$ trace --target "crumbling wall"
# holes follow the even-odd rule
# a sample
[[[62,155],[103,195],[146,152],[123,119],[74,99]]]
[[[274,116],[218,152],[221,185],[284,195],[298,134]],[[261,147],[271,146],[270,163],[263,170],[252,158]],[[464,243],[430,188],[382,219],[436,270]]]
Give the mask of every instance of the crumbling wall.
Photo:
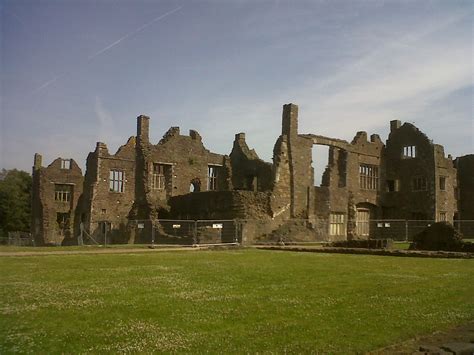
[[[384,165],[385,171],[385,192],[380,200],[384,210],[383,217],[393,219],[425,219],[434,220],[436,216],[436,170],[434,152],[434,146],[427,136],[409,122],[402,125],[400,121],[392,121],[390,133],[386,144]],[[404,147],[416,147],[416,157],[404,157]],[[395,181],[395,191],[388,191],[387,181]],[[426,180],[426,187],[415,186],[420,184],[414,180],[418,178]]]
[[[457,172],[453,160],[451,156],[445,157],[444,148],[440,145],[434,144],[435,176],[435,182],[434,184],[436,204],[435,209],[435,213],[436,221],[448,222],[452,223],[456,212],[458,211],[457,200],[454,192],[457,190]]]
[[[41,155],[35,153],[35,160],[33,169],[32,216],[32,230],[36,245],[61,245],[63,241],[74,237],[75,210],[82,192],[83,178],[81,169],[73,159],[67,159],[57,158],[47,167],[42,167],[42,160]]]
[[[315,219],[329,220],[331,213],[343,215],[346,231],[343,235],[328,235],[327,238],[333,240],[345,238],[346,234],[356,238],[356,213],[357,207],[362,208],[360,204],[367,204],[376,205],[380,191],[379,180],[382,173],[381,165],[384,146],[378,135],[372,135],[369,142],[366,131],[359,131],[351,143],[343,140],[310,134],[302,135],[311,140],[313,144],[329,146],[328,157],[328,164],[323,174],[321,186],[314,187],[314,202]],[[361,185],[360,176],[361,166],[367,166],[377,171],[377,182],[369,187]],[[371,209],[371,218],[377,218],[378,209]]]
[[[286,139],[286,144],[289,172],[290,207],[291,217],[296,218],[307,218],[313,214],[313,207],[312,203],[314,190],[314,172],[311,165],[312,159],[312,140],[304,136],[298,134],[298,106],[291,103],[283,106],[282,123],[282,144]]]
[[[463,220],[474,220],[474,154],[458,157],[455,161],[455,165],[457,169],[458,188],[457,195],[459,199],[458,208],[458,219]],[[474,233],[464,233],[467,235],[474,235]]]
[[[270,193],[266,192],[261,192],[236,190],[234,191],[211,191],[175,196],[170,198],[169,202],[171,209],[171,218],[176,219],[206,220],[213,219],[225,219],[223,220],[237,219],[270,220]]]
[[[35,156],[35,166],[33,170],[33,206],[32,233],[44,243],[61,243],[65,237],[56,235],[55,228],[57,213],[69,213],[67,232],[72,236],[79,233],[81,223],[101,243],[108,232],[108,242],[144,242],[150,231],[136,227],[132,221],[165,218],[206,219],[253,219],[255,223],[247,223],[245,228],[264,233],[280,228],[289,219],[305,219],[318,237],[329,239],[352,238],[357,238],[361,212],[370,212],[370,218],[421,219],[444,219],[451,221],[456,211],[457,195],[459,200],[459,217],[474,219],[472,207],[474,156],[460,157],[455,164],[460,169],[458,194],[455,193],[458,182],[456,169],[450,156],[446,158],[442,146],[435,145],[412,124],[392,120],[390,136],[385,147],[378,135],[371,135],[369,140],[365,131],[359,131],[351,142],[317,135],[298,133],[298,105],[288,104],[283,106],[282,131],[275,144],[272,164],[261,161],[255,151],[248,147],[243,133],[236,134],[231,156],[213,153],[206,149],[198,132],[191,130],[188,135],[181,135],[179,127],[171,127],[156,145],[149,142],[149,117],[142,115],[137,118],[137,133],[112,156],[104,143],[97,143],[96,149],[87,157],[87,170],[84,178],[74,161],[69,172],[62,171],[60,158],[47,168],[41,168],[41,156]],[[312,163],[312,148],[314,144],[329,146],[328,166],[324,173],[321,187],[315,187]],[[73,185],[73,197],[69,203],[54,201],[54,182]],[[344,216],[344,232],[330,236],[330,215]],[[121,179],[119,189],[112,182]],[[374,174],[367,180],[365,170]],[[258,225],[259,219],[269,223]],[[119,177],[112,178],[114,171]]]
[[[262,191],[269,191],[272,186],[272,164],[265,162],[259,158],[255,150],[249,148],[245,140],[245,133],[240,133],[235,135],[235,138],[232,151],[230,154],[230,158],[232,169],[232,188],[239,190]]]
[[[107,243],[126,243],[129,237],[127,228],[128,222],[128,216],[135,199],[135,151],[136,139],[132,135],[125,145],[121,146],[115,154],[110,154],[105,143],[98,142],[95,151],[90,153],[87,160],[87,171],[84,186],[84,195],[82,199],[81,216],[86,231],[99,243],[104,243],[107,236]],[[122,175],[113,176],[114,172],[118,172]],[[114,185],[113,180],[119,181]],[[122,183],[118,183],[121,179]]]

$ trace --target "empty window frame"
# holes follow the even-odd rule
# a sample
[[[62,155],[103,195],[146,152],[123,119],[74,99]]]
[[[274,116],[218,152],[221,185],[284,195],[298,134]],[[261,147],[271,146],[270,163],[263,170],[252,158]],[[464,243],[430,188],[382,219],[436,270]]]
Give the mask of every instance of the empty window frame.
[[[61,184],[55,184],[55,201],[62,202],[70,202],[71,200],[72,191],[72,187],[71,185]]]
[[[399,191],[399,181],[397,180],[387,180],[386,183],[387,188],[387,192],[394,192]]]
[[[217,185],[218,171],[218,167],[216,166],[208,166],[208,190],[217,190]]]
[[[446,177],[444,176],[440,176],[439,179],[439,189],[443,191],[447,190],[446,189]]]
[[[423,191],[427,190],[427,182],[426,177],[420,176],[418,176],[413,178],[413,182],[412,183],[413,187],[413,191]]]
[[[114,192],[120,192],[120,193],[124,192],[124,172],[119,170],[110,170],[109,179],[109,191]]]
[[[345,236],[346,234],[345,214],[343,213],[332,213],[330,214],[329,223],[329,232],[331,236]]]
[[[416,146],[412,145],[410,146],[404,146],[403,149],[403,153],[402,157],[405,158],[415,158],[417,155]]]
[[[447,213],[445,212],[439,212],[438,217],[438,222],[446,222],[447,220]]]
[[[61,159],[61,169],[70,169],[71,167],[71,160],[69,159]]]
[[[57,221],[56,219],[57,225],[61,231],[65,230],[65,229],[69,228],[70,220],[70,214],[68,213],[57,213]]]
[[[169,169],[169,165],[162,164],[158,163],[154,163],[153,166],[152,187],[152,189],[157,190],[164,190],[166,186],[166,177],[167,169]]]
[[[379,174],[378,167],[373,165],[362,164],[359,166],[360,180],[360,187],[361,189],[370,190],[378,190],[379,178]]]

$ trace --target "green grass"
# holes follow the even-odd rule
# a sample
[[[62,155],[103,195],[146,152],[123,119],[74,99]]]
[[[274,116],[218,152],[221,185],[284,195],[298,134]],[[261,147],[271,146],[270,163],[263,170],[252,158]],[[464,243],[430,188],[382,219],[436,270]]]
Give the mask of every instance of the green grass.
[[[394,249],[408,250],[410,246],[411,243],[409,242],[394,242],[393,246],[393,250]]]
[[[246,250],[160,253],[148,254],[39,256],[0,258],[0,298],[0,353],[22,352],[43,353],[190,352],[232,353],[261,352],[361,352],[375,349],[419,335],[450,327],[474,319],[474,260],[410,258]]]

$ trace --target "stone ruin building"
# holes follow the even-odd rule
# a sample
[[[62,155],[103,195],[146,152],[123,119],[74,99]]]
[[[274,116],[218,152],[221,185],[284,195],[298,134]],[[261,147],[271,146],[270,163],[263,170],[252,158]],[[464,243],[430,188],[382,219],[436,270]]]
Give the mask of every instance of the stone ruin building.
[[[358,132],[351,142],[312,134],[299,134],[298,129],[298,105],[283,105],[282,130],[274,146],[272,163],[265,162],[247,145],[244,133],[236,133],[231,154],[223,155],[211,152],[204,147],[200,134],[192,129],[188,135],[181,135],[179,127],[171,127],[156,145],[149,141],[149,117],[141,115],[137,119],[137,132],[114,154],[110,153],[105,143],[98,142],[94,151],[88,154],[85,175],[74,160],[59,158],[43,168],[41,155],[35,153],[33,171],[33,205],[32,232],[38,245],[77,243],[77,236],[84,230],[99,241],[108,230],[111,243],[150,243],[150,230],[137,228],[136,220],[152,220],[158,226],[161,220],[241,220],[240,237],[249,242],[263,235],[271,238],[286,228],[318,239],[335,240],[372,237],[377,231],[369,221],[377,219],[404,219],[450,221],[457,219],[474,219],[473,191],[474,154],[454,159],[446,157],[442,146],[435,144],[414,125],[396,120],[390,122],[390,133],[385,145],[376,133],[368,137],[366,132]],[[312,149],[315,144],[329,147],[328,164],[323,174],[321,186],[315,186],[312,162]]]

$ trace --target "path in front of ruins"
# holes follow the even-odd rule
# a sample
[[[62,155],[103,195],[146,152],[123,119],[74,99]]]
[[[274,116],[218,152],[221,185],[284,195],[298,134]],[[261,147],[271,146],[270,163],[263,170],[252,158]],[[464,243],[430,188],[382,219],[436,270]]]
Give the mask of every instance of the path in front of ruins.
[[[41,251],[16,251],[8,252],[0,251],[0,257],[5,256],[32,256],[55,255],[62,255],[97,254],[127,254],[148,253],[170,251],[196,251],[205,249],[209,249],[205,246],[197,247],[188,246],[184,247],[158,247],[152,248],[122,248],[118,249],[114,248],[109,248],[86,250],[63,250]]]
[[[368,353],[373,354],[457,354],[474,354],[474,320],[469,322],[444,331],[438,331],[428,335],[419,336],[412,339],[371,352]]]

